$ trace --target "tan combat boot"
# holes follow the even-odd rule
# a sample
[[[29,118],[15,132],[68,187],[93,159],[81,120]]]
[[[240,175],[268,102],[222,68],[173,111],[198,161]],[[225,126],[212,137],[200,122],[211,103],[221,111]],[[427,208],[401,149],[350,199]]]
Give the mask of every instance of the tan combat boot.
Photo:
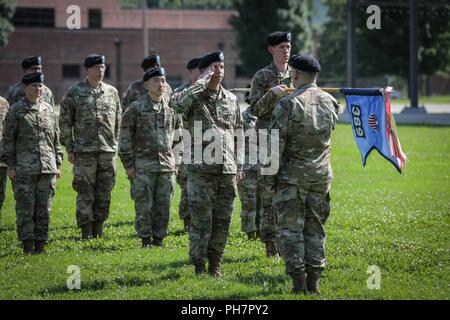
[[[307,290],[310,294],[311,293],[320,295],[320,281],[321,273],[322,269],[314,268],[312,269],[307,270],[307,281],[306,279]]]
[[[103,234],[103,222],[95,221],[97,222],[93,222],[93,226],[92,231],[93,238],[101,238]]]
[[[292,276],[293,282],[293,286],[292,293],[297,294],[302,294],[306,293],[307,288],[306,285],[305,274],[304,272],[300,272],[293,275]]]
[[[278,253],[276,245],[274,241],[267,241],[266,243],[265,241],[266,252],[266,256],[269,257],[274,257],[278,255]]]
[[[32,240],[24,240],[23,242],[22,240],[23,246],[23,250],[24,254],[30,254],[30,255],[35,253],[34,246],[34,241]]]
[[[45,241],[43,240],[35,240],[34,245],[35,249],[35,253],[38,254],[45,253],[44,246],[45,248]]]
[[[215,258],[211,258],[209,259],[208,272],[209,274],[214,277],[221,277],[222,275],[220,272],[220,259]]]
[[[256,231],[252,231],[247,233],[248,239],[249,240],[255,240],[257,239],[257,235]]]

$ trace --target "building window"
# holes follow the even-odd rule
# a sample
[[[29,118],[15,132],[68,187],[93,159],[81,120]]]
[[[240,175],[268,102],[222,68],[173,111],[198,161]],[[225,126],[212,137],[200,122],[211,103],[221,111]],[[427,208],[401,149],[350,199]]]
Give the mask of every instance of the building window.
[[[88,12],[88,14],[89,28],[94,29],[98,29],[102,28],[102,13],[101,9],[89,9]]]
[[[63,65],[62,68],[62,72],[63,78],[68,79],[73,79],[75,78],[79,79],[81,76],[81,70],[80,65]]]
[[[53,28],[55,25],[55,10],[52,8],[32,8],[18,7],[16,10],[12,20],[13,25],[17,27],[36,27]]]

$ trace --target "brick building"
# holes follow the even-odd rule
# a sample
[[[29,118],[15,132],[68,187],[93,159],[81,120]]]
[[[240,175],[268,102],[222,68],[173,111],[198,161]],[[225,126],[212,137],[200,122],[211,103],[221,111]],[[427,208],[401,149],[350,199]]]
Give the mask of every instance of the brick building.
[[[130,82],[142,77],[140,63],[144,55],[144,46],[142,38],[142,10],[121,8],[117,0],[99,0],[95,1],[81,0],[74,1],[68,0],[18,0],[16,13],[13,21],[16,31],[10,36],[8,45],[0,48],[0,69],[2,73],[0,80],[0,95],[4,94],[9,86],[20,80],[22,76],[20,64],[23,57],[31,55],[42,55],[44,62],[44,71],[46,75],[46,83],[53,91],[58,101],[71,85],[84,78],[85,72],[83,65],[84,59],[89,53],[101,53],[107,56],[108,71],[105,81],[119,88],[123,93]],[[168,81],[174,87],[187,80],[188,76],[185,66],[189,59],[200,54],[220,49],[225,52],[226,74],[224,83],[227,88],[249,84],[249,79],[239,77],[240,63],[234,45],[236,34],[228,20],[236,13],[230,10],[184,10],[148,9],[147,20],[150,52],[161,55],[162,62],[168,73]],[[67,28],[67,21],[71,14],[66,13],[68,7],[75,2],[81,10],[81,30],[71,30]],[[121,71],[121,82],[118,81],[118,70]],[[116,43],[117,39],[121,42],[120,51]],[[120,69],[118,69],[118,56],[121,57]]]

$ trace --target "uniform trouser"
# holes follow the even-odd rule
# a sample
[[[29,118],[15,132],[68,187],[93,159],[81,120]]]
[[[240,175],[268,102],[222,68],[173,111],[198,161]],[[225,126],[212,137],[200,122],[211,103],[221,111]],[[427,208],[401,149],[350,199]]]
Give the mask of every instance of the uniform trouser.
[[[7,180],[7,168],[5,167],[0,167],[0,219],[1,217],[1,210],[5,199],[5,195]]]
[[[273,198],[274,193],[270,191],[267,187],[264,182],[264,177],[258,174],[258,183],[257,194],[258,208],[260,219],[260,236],[262,242],[276,241],[275,213],[272,206]]]
[[[56,178],[55,174],[39,174],[27,175],[18,173],[13,183],[14,195],[16,202],[16,222],[18,238],[22,241],[27,240],[42,240],[46,241],[48,238],[48,231],[50,219],[50,213],[52,200],[54,193]]]
[[[137,169],[136,174],[136,178],[132,180],[131,187],[131,196],[135,203],[136,218],[135,221],[135,227],[138,237],[143,238],[157,237],[161,239],[166,238],[170,215],[170,206],[174,191],[174,180],[172,172],[162,172],[150,173]]]
[[[188,172],[188,194],[192,219],[190,235],[190,247],[189,254],[191,263],[196,265],[205,263],[207,259],[219,261],[223,254],[227,239],[236,196],[236,190],[235,175],[231,174],[208,174],[204,173]]]
[[[108,218],[111,199],[111,192],[115,186],[116,166],[116,157],[115,153],[99,152],[100,153],[93,152],[91,153],[76,153],[76,157],[75,164],[73,168],[73,189],[78,193],[77,198],[77,207],[76,211],[77,225],[80,227],[85,224],[93,222],[103,222]]]
[[[286,266],[286,273],[292,275],[313,268],[318,268],[323,269],[325,266],[325,234],[324,225],[330,213],[330,195],[329,197],[330,184],[326,183],[306,185],[299,186],[281,183],[277,186],[274,198],[274,208],[276,213],[277,225],[277,243],[279,251],[285,262]]]
[[[256,204],[257,175],[257,171],[245,171],[245,178],[241,180],[238,186],[240,198],[241,206],[241,230],[246,233],[260,230],[259,222],[259,215],[257,215]]]
[[[187,190],[187,176],[185,172],[181,172],[179,171],[176,179],[178,184],[179,184],[181,191],[179,206],[179,218],[181,219],[190,218],[189,207],[188,195]]]

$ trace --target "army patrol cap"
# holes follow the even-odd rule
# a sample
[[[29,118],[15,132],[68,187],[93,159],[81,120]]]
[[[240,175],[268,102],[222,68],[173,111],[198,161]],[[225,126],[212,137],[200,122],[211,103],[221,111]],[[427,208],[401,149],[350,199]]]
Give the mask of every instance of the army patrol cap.
[[[289,42],[289,44],[292,40],[292,34],[289,32],[277,31],[268,35],[267,40],[267,44],[270,46],[275,46],[279,44],[285,42]]]
[[[90,54],[85,60],[85,68],[90,68],[96,65],[101,64],[105,64],[106,60],[104,55],[92,54]]]
[[[208,67],[213,63],[218,62],[224,62],[224,55],[222,51],[216,51],[218,52],[214,52],[204,55],[201,59],[198,66],[199,69],[204,69]]]
[[[201,57],[196,57],[192,59],[188,62],[188,63],[186,67],[188,70],[192,70],[198,68]]]
[[[32,57],[28,57],[23,60],[21,65],[24,70],[31,68],[32,66],[41,65],[42,63],[42,58],[39,56],[30,56]]]
[[[34,83],[43,83],[44,81],[44,74],[40,72],[35,72],[25,75],[22,79],[22,83],[26,85]]]
[[[164,68],[162,67],[156,67],[149,70],[145,73],[143,77],[143,81],[147,81],[151,78],[156,77],[166,76],[166,73]]]
[[[155,66],[160,66],[160,56],[158,55],[151,55],[144,58],[141,64],[141,68],[145,71],[150,68],[157,67]]]
[[[317,59],[310,55],[294,55],[289,61],[289,65],[293,68],[300,71],[308,72],[312,73],[313,72],[319,72],[321,71],[321,67],[319,62]]]

